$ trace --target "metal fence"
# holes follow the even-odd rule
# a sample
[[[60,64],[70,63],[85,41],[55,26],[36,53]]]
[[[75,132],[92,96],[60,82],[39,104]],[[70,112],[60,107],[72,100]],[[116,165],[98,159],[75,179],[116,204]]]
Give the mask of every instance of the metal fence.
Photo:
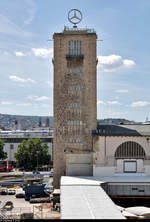
[[[3,219],[33,219],[33,212],[29,206],[29,208],[27,207],[22,207],[24,208],[20,207],[17,207],[13,208],[14,209],[7,211],[9,210],[4,210],[0,211],[0,215],[4,216],[3,217]]]
[[[13,219],[17,220],[24,219],[59,219],[60,217],[60,212],[53,209],[51,204],[49,203],[44,203],[42,204],[33,205],[30,207],[15,207],[11,210],[0,210],[0,220],[6,220]]]

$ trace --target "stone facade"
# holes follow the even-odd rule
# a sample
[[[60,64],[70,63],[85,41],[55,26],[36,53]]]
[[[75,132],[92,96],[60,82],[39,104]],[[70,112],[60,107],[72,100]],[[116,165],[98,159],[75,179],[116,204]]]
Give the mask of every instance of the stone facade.
[[[96,34],[93,30],[91,33],[88,29],[84,30],[71,30],[65,30],[61,33],[55,33],[53,37],[54,39],[54,56],[53,60],[54,70],[54,187],[59,187],[60,177],[70,172],[69,175],[74,175],[78,174],[79,165],[76,169],[76,164],[77,155],[83,155],[83,162],[85,163],[83,154],[85,154],[85,159],[92,159],[91,157],[93,148],[92,141],[92,130],[96,128],[97,105],[96,90],[96,66],[97,62],[96,51]],[[88,175],[92,175],[92,167],[89,167],[89,161],[87,161],[88,169]],[[74,164],[74,170],[71,172],[69,156],[71,153],[71,163]],[[86,158],[88,154],[90,158]]]
[[[127,160],[127,162],[131,162],[135,161],[136,163],[136,171],[133,175],[143,175],[150,176],[150,149],[149,136],[123,136],[125,135],[119,136],[104,136],[100,135],[94,137],[94,145],[93,166],[93,176],[99,176],[103,177],[104,176],[108,176],[110,177],[116,175],[132,175],[132,172],[126,173],[124,170],[124,164]],[[122,144],[129,141],[130,142],[134,142],[142,147],[145,153],[145,157],[140,159],[138,156],[138,158],[131,156],[126,157],[122,158],[115,158],[115,153],[118,147]],[[132,147],[128,147],[128,149],[132,149]]]

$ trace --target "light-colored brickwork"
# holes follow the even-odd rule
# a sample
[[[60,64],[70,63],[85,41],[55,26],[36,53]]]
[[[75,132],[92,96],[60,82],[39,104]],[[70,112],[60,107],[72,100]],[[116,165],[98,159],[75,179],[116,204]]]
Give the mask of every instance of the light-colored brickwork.
[[[96,128],[97,111],[96,80],[96,66],[97,62],[96,51],[96,39],[97,37],[95,32],[88,29],[84,30],[65,30],[61,33],[56,33],[53,35],[54,41],[54,57],[53,61],[54,69],[54,187],[59,187],[60,177],[66,174],[66,154],[92,154],[93,147],[92,144],[92,130]],[[91,169],[90,176],[93,173]]]
[[[94,150],[95,152],[93,156],[94,159],[93,164],[93,175],[96,176],[102,176],[100,177],[106,176],[110,177],[115,175],[116,174],[120,173],[124,174],[124,161],[133,160],[137,162],[137,172],[135,173],[144,173],[148,176],[150,176],[150,166],[149,168],[150,162],[150,155],[149,142],[147,142],[146,136],[133,136],[135,137],[130,136],[126,136],[122,135],[123,136],[100,136],[94,137]],[[130,141],[134,142],[138,144],[143,148],[145,152],[146,158],[137,159],[137,158],[130,157],[116,159],[115,157],[115,153],[118,147],[122,144],[129,141]]]

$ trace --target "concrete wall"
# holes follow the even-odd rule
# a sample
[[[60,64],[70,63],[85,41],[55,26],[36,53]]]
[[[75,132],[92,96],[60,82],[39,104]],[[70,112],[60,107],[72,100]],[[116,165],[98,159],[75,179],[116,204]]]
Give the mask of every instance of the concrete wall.
[[[115,174],[115,168],[117,167],[106,167],[108,166],[104,167],[106,166],[100,167],[93,165],[93,176],[100,176],[102,177],[109,176],[107,177],[112,176]]]
[[[99,136],[94,138],[94,152],[95,150],[93,157],[93,175],[96,176],[112,176],[117,173],[124,173],[123,170],[124,160],[136,160],[134,159],[120,159],[116,160],[114,157],[116,149],[123,143],[128,141],[132,141],[137,143],[141,145],[145,151],[146,157],[150,159],[150,144],[144,136],[142,137],[135,137],[129,136],[131,137],[125,136]],[[137,159],[137,173],[145,173],[146,175],[150,175],[150,160],[147,160]]]
[[[150,196],[150,185],[148,184],[141,184],[133,183],[131,184],[107,184],[107,186],[105,186],[104,190],[106,191],[108,195],[115,196],[143,196],[141,197],[146,196]]]
[[[90,154],[67,154],[66,157],[66,175],[69,176],[83,176],[81,175],[85,176],[92,175],[93,165],[91,164],[92,162],[92,155]]]

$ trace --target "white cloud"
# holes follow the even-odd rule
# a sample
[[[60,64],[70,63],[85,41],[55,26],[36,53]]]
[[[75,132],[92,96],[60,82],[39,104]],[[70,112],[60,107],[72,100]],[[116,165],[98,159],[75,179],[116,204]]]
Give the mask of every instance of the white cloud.
[[[132,68],[135,64],[136,63],[132,60],[123,60],[123,58],[121,56],[112,54],[113,55],[105,56],[98,56],[98,69],[99,67],[102,71],[107,72],[112,72],[117,70],[117,69],[125,67],[126,68]]]
[[[117,101],[108,101],[107,104],[110,105],[119,105],[121,104]]]
[[[17,57],[21,57],[26,55],[24,53],[19,51],[15,51],[14,53]]]
[[[123,89],[121,90],[117,90],[114,92],[121,93],[128,93],[128,90]]]
[[[42,97],[39,97],[35,100],[38,101],[49,100],[49,97],[45,96],[40,96]]]
[[[13,82],[24,83],[35,83],[35,80],[28,78],[26,79],[15,76],[9,76],[10,80],[15,81]]]
[[[32,100],[37,101],[49,100],[50,98],[46,96],[28,96],[27,98]]]
[[[133,102],[131,105],[131,107],[141,107],[150,106],[150,102],[144,101],[136,101],[138,102]]]
[[[97,101],[97,105],[101,104],[105,105],[106,103],[102,101]]]
[[[51,54],[52,56],[53,49],[39,48],[33,48],[31,49],[34,55],[38,57],[45,58],[49,58],[50,56]]]
[[[2,105],[11,105],[13,103],[9,101],[3,101],[1,102],[0,103]]]
[[[33,56],[33,55],[37,57],[43,58],[45,59],[50,57],[51,55],[52,57],[53,49],[39,48],[31,48],[31,51],[29,51],[25,53],[20,51],[16,51],[14,52],[15,56],[19,57],[28,56]],[[47,81],[47,85],[48,84],[51,86],[50,84],[53,84],[49,81]]]
[[[105,102],[101,101],[99,101],[98,100],[97,105],[101,104],[104,105],[122,105],[117,101],[109,101]]]
[[[46,82],[52,89],[53,85],[53,82],[51,81],[46,81]]]
[[[128,68],[132,68],[135,64],[136,63],[132,60],[123,60],[123,65]]]
[[[24,106],[22,107],[32,106],[32,104],[30,103],[19,103],[21,104],[16,104],[16,106]]]

